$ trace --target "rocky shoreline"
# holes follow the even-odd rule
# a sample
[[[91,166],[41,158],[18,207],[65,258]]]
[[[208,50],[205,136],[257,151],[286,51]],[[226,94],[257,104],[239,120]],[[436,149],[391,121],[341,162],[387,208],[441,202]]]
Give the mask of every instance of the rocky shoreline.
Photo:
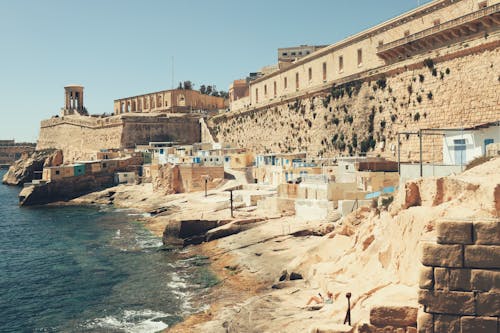
[[[436,221],[449,218],[491,219],[498,215],[498,184],[490,181],[500,167],[500,159],[496,159],[457,176],[423,179],[409,183],[397,193],[392,204],[387,208],[360,208],[336,223],[323,220],[300,220],[293,216],[270,215],[254,206],[247,207],[236,199],[234,218],[230,214],[228,189],[238,185],[231,181],[208,193],[207,197],[201,192],[167,195],[160,195],[154,192],[151,184],[122,185],[86,195],[62,204],[112,205],[118,208],[134,209],[145,214],[141,220],[146,228],[169,243],[179,235],[183,240],[175,245],[201,244],[189,246],[190,253],[208,257],[213,271],[221,281],[210,293],[210,308],[202,313],[194,314],[164,332],[200,332],[374,332],[381,327],[401,328],[405,332],[414,332],[416,328],[417,299],[421,266],[418,257],[422,241],[436,241]],[[310,307],[305,305],[310,297],[328,291],[333,293],[333,303]],[[191,224],[211,224],[191,234],[178,226],[180,222]],[[350,293],[352,326],[343,325],[347,307],[346,293]],[[215,231],[218,237],[210,237]]]

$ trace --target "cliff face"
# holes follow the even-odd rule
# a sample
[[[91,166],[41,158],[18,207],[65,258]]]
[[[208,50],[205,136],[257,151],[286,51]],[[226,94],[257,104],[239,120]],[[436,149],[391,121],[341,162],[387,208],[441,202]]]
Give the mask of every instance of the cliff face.
[[[49,149],[47,150],[34,151],[33,153],[26,153],[10,167],[8,171],[4,176],[2,180],[3,184],[17,186],[21,185],[32,180],[36,171],[42,171],[43,167],[56,166],[62,164],[63,160],[63,156],[62,151],[58,150]]]

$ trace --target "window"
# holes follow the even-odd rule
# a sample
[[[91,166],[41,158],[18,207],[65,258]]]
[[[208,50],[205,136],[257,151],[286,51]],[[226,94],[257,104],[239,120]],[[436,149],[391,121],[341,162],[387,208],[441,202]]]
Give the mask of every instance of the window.
[[[297,53],[300,55],[302,55],[302,52],[300,51]]]
[[[286,52],[284,52],[283,51],[282,56],[286,56],[289,54]]]
[[[358,67],[362,66],[362,49],[358,49],[357,52],[357,61]]]
[[[256,99],[256,103],[260,102],[259,101],[258,88],[256,88],[255,91]]]
[[[487,1],[482,1],[478,3],[479,10],[480,9],[487,7]]]
[[[285,76],[284,81],[284,89],[287,89],[287,79]]]
[[[312,69],[310,66],[308,70],[308,75],[309,81],[312,81]]]
[[[436,26],[440,25],[440,19],[437,19],[433,21],[433,25]]]
[[[103,163],[102,166],[103,168],[107,168],[107,164],[105,163]]]
[[[266,98],[267,94],[267,85],[264,85],[264,95]]]
[[[343,72],[344,63],[343,62],[343,56],[339,56],[339,72]]]
[[[404,37],[408,37],[410,35],[410,31],[408,30],[407,29],[404,33]]]
[[[296,90],[300,89],[299,88],[299,74],[297,71],[295,79],[296,81]]]
[[[322,71],[323,81],[326,81],[327,79],[327,66],[326,62],[323,62],[322,67]]]
[[[378,45],[380,47],[384,44],[383,40],[379,40]]]
[[[277,84],[275,80],[273,83],[273,96],[276,97],[277,95]]]
[[[58,171],[57,169],[55,172],[56,175],[59,175],[60,173],[59,169]]]
[[[296,52],[291,52],[291,55],[294,56],[296,55]]]

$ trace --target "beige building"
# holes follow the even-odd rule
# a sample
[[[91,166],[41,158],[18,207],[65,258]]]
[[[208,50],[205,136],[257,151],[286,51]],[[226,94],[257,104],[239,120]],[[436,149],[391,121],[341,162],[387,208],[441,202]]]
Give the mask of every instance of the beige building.
[[[289,66],[250,82],[249,103],[250,107],[259,107],[330,87],[335,83],[348,82],[377,71],[384,72],[393,65],[408,59],[424,59],[430,51],[437,52],[441,55],[447,55],[449,45],[465,43],[471,40],[484,40],[483,43],[498,40],[498,29],[500,22],[500,0],[436,0],[329,46],[320,49],[294,62]],[[239,109],[231,104],[231,111]],[[237,103],[240,108],[242,103]]]
[[[202,94],[198,91],[194,90],[179,89],[167,90],[141,95],[119,99],[114,101],[114,115],[129,113],[183,113],[198,110],[214,111],[224,109],[226,105],[224,98]]]
[[[295,61],[308,55],[318,50],[327,46],[328,45],[317,45],[319,46],[311,45],[301,45],[299,46],[282,48],[278,48],[278,62],[290,62]]]

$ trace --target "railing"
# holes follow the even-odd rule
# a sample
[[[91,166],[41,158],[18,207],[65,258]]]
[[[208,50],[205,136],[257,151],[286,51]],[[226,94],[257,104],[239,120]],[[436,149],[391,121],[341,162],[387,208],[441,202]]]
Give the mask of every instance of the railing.
[[[421,31],[417,33],[411,35],[380,46],[377,48],[377,52],[383,52],[408,43],[430,36],[439,32],[471,22],[483,17],[496,13],[500,11],[500,3],[479,10],[474,12],[449,21],[444,23]]]

